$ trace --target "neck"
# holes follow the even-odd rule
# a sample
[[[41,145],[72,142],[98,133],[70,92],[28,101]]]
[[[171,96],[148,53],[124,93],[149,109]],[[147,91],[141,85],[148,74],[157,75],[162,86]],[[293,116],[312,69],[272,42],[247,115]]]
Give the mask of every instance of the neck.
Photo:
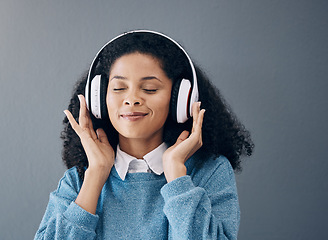
[[[139,159],[142,159],[145,155],[153,150],[163,143],[162,136],[154,138],[146,139],[137,139],[125,138],[124,136],[120,135],[119,136],[119,141],[120,149],[126,153]]]

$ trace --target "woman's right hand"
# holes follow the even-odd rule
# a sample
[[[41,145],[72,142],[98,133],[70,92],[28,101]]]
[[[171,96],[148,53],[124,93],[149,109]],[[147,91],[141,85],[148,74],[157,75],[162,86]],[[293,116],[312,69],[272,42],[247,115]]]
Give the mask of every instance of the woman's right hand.
[[[73,129],[79,137],[87,156],[89,166],[87,171],[97,174],[101,178],[101,182],[105,183],[114,164],[115,154],[113,149],[108,140],[106,134],[103,129],[99,129],[95,132],[93,128],[92,122],[88,111],[86,105],[85,99],[83,95],[78,95],[80,101],[79,124],[75,120],[73,116],[70,111],[66,110],[64,111]]]

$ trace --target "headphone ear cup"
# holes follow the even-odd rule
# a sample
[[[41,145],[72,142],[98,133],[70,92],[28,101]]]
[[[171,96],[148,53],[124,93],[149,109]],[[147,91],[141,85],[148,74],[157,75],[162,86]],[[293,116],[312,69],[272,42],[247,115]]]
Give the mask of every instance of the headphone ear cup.
[[[100,89],[100,105],[101,115],[101,119],[107,119],[109,118],[108,111],[107,107],[106,100],[108,85],[109,80],[107,75],[106,74],[102,74],[101,76]]]
[[[175,84],[172,89],[171,104],[171,109],[172,109],[171,113],[173,117],[174,120],[179,123],[183,123],[187,121],[190,116],[191,115],[189,111],[190,107],[191,93],[191,85],[190,81],[186,79],[182,79]]]
[[[179,91],[181,80],[177,81],[176,81],[172,87],[171,96],[170,104],[171,106],[171,116],[173,120],[177,122],[177,107],[178,101]]]

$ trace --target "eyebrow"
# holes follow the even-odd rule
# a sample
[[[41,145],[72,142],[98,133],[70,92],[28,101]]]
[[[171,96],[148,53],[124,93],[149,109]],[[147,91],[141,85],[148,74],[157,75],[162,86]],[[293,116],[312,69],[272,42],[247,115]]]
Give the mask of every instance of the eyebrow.
[[[153,80],[154,79],[159,81],[162,82],[160,79],[154,76],[149,76],[141,78],[141,81],[149,80]],[[114,79],[124,80],[128,80],[128,78],[122,76],[116,75],[110,79],[110,81]]]

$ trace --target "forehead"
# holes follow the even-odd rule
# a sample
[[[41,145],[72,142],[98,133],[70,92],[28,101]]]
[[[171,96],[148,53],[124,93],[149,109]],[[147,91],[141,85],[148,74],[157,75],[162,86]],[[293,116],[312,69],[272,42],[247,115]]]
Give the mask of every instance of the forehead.
[[[138,64],[136,63],[145,64],[152,64],[161,65],[161,63],[159,59],[154,56],[150,54],[141,53],[137,52],[133,52],[135,53],[131,53],[125,54],[114,61],[112,65],[112,69],[115,66],[125,64]]]
[[[122,74],[147,75],[153,75],[153,74],[167,77],[165,72],[162,67],[161,61],[157,58],[149,54],[139,53],[140,52],[136,52],[134,53],[126,54],[122,56],[115,60],[111,67],[110,71],[110,75]]]

